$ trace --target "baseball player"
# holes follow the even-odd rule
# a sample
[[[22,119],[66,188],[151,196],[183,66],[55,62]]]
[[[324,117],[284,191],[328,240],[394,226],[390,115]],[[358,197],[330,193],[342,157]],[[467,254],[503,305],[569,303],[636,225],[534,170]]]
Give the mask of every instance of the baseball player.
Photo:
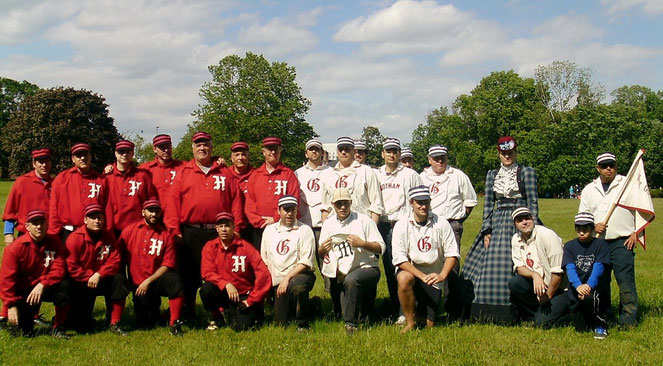
[[[271,278],[268,269],[262,260],[259,253],[251,244],[235,235],[234,216],[227,212],[221,212],[216,217],[216,229],[218,233],[218,238],[208,241],[203,249],[201,268],[202,276],[205,281],[200,290],[200,296],[204,306],[212,315],[212,320],[206,329],[211,331],[216,330],[223,321],[220,308],[226,309],[228,323],[233,330],[240,331],[248,329],[256,325],[263,318],[263,302],[271,287]]]
[[[299,182],[293,171],[281,164],[281,156],[283,149],[281,139],[276,137],[268,137],[262,140],[262,151],[265,161],[260,167],[254,170],[248,180],[245,207],[246,216],[253,227],[253,234],[252,243],[258,250],[260,245],[264,228],[280,219],[278,212],[278,200],[285,195],[293,195],[299,200],[300,196],[299,189]]]
[[[408,148],[403,148],[401,152],[401,156],[400,160],[403,165],[409,168],[414,169],[414,157],[410,149]]]
[[[232,165],[228,169],[233,176],[234,176],[239,188],[240,192],[239,196],[242,200],[243,208],[245,204],[249,177],[254,170],[249,161],[249,145],[245,142],[239,141],[232,144],[230,149],[231,151],[231,159]],[[240,231],[241,237],[249,239],[253,238],[252,229],[252,225],[248,224]],[[244,213],[244,221],[248,223],[248,219]]]
[[[398,220],[409,215],[412,209],[408,199],[408,192],[411,188],[422,185],[421,179],[415,171],[400,164],[400,140],[393,138],[386,138],[383,143],[382,157],[386,163],[375,171],[380,187],[380,191],[383,199],[385,212],[380,218],[378,229],[386,244],[385,254],[382,258],[385,271],[385,277],[391,302],[393,316],[398,316],[397,323],[404,324],[405,316],[399,316],[400,309],[395,269],[392,263],[392,231],[395,224]]]
[[[354,140],[354,159],[361,164],[366,164],[367,154],[367,150],[365,142],[363,140],[357,139],[358,140]]]
[[[170,191],[168,209],[165,213],[165,224],[173,235],[176,243],[183,243],[178,247],[179,272],[184,285],[185,299],[185,316],[192,322],[195,318],[195,304],[197,291],[201,284],[200,266],[202,249],[206,242],[214,238],[218,235],[215,229],[215,217],[219,210],[230,212],[234,215],[237,230],[244,228],[242,200],[237,198],[239,194],[237,183],[229,170],[222,167],[212,157],[212,145],[211,136],[204,132],[197,132],[192,138],[193,159],[182,167],[180,171],[180,178],[175,181]]]
[[[309,315],[309,293],[312,289],[316,279],[313,270],[313,266],[315,254],[315,241],[313,232],[309,226],[297,220],[298,203],[296,197],[287,195],[279,199],[279,207],[280,221],[266,227],[262,238],[261,249],[261,256],[268,268],[271,276],[274,295],[274,316],[277,323],[284,325],[294,317],[299,331],[309,329],[308,319]]]
[[[64,331],[65,322],[69,308],[69,295],[66,286],[62,284],[66,271],[64,249],[58,236],[47,234],[47,222],[45,210],[37,209],[27,212],[24,217],[23,226],[27,233],[22,235],[4,250],[0,272],[0,297],[8,310],[8,324],[16,330],[20,329],[24,335],[31,335],[34,327],[34,316],[38,311],[42,302],[53,302],[55,306],[55,315],[52,331],[52,335],[57,338],[68,338]]]
[[[170,334],[177,336],[182,336],[180,316],[184,301],[182,280],[175,271],[176,260],[174,243],[171,235],[166,228],[162,221],[163,213],[160,202],[155,199],[144,201],[142,208],[142,220],[134,223],[124,229],[119,239],[118,245],[129,270],[130,285],[133,291],[133,300],[137,322],[143,327],[150,327],[155,325],[159,318],[159,310],[162,295],[168,297],[170,313]]]
[[[112,171],[106,175],[109,188],[109,202],[113,216],[110,218],[117,238],[122,230],[131,224],[142,220],[141,210],[143,202],[152,197],[156,197],[157,193],[152,183],[151,174],[147,171],[133,166],[132,161],[134,154],[135,145],[130,141],[126,140],[121,140],[115,144],[115,152],[116,162]]]
[[[108,203],[109,189],[106,178],[92,169],[92,158],[90,145],[83,143],[77,143],[70,148],[74,167],[59,173],[52,183],[51,194],[49,206],[49,234],[60,235],[63,242],[76,229],[84,226],[84,218],[82,213],[88,205],[96,204],[101,206],[105,211],[107,217],[111,217],[111,207]],[[106,223],[108,229],[112,229],[110,224]]]
[[[367,316],[373,307],[380,275],[377,256],[383,254],[386,247],[374,221],[364,214],[352,210],[352,197],[348,188],[339,188],[333,191],[332,199],[335,215],[324,222],[321,230],[319,254],[324,257],[322,271],[323,275],[327,276],[331,282],[330,294],[333,302],[340,303],[346,332],[350,334],[355,332],[359,323],[360,315]]]
[[[325,183],[325,194],[322,201],[322,220],[325,221],[328,215],[333,215],[332,204],[331,200],[333,191],[339,188],[346,188],[352,196],[352,210],[366,215],[372,218],[376,224],[383,212],[383,203],[378,181],[373,169],[354,160],[354,141],[348,137],[339,137],[337,140],[337,148],[338,162],[332,171],[335,175],[333,180]]]
[[[441,298],[442,291],[439,284],[447,280],[460,255],[455,240],[451,226],[444,218],[432,213],[430,209],[431,199],[428,188],[422,185],[409,189],[410,202],[413,208],[408,216],[402,218],[395,224],[393,234],[393,265],[398,267],[398,293],[406,322],[403,333],[410,331],[415,328],[415,312],[426,319],[426,327],[434,326]]]
[[[92,316],[96,296],[104,296],[106,303],[106,318],[110,325],[109,330],[118,335],[126,337],[127,333],[120,327],[120,321],[125,305],[125,299],[129,292],[126,278],[120,271],[121,260],[114,234],[109,230],[105,229],[105,215],[101,206],[96,204],[86,206],[84,210],[84,225],[75,230],[67,239],[66,243],[67,255],[66,262],[72,285],[72,313],[77,314],[74,320],[76,328],[86,330],[94,323]]]
[[[185,162],[178,160],[172,158],[172,141],[170,136],[166,134],[159,134],[154,137],[152,141],[155,158],[154,160],[141,164],[138,168],[150,172],[152,183],[157,191],[164,213],[167,207],[167,203],[170,189],[173,183],[177,178],[181,169]]]

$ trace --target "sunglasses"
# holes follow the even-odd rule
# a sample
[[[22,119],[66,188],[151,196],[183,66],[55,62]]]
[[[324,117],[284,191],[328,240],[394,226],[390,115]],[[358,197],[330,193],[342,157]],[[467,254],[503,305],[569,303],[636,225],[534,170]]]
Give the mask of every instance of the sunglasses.
[[[599,166],[601,169],[605,169],[609,168],[614,169],[616,165],[614,162],[609,162],[611,163],[603,163],[599,164]]]

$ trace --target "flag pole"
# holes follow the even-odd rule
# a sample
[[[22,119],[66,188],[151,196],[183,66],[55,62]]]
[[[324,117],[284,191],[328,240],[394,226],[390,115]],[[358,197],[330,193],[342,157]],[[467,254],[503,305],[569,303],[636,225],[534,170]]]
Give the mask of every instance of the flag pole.
[[[638,162],[642,157],[645,151],[644,149],[639,149],[638,153],[635,158],[633,162],[627,175],[625,183],[622,186],[618,195],[616,199],[612,204],[610,209],[607,215],[602,224],[607,225],[610,218],[616,208],[633,176],[635,173],[635,169]]]

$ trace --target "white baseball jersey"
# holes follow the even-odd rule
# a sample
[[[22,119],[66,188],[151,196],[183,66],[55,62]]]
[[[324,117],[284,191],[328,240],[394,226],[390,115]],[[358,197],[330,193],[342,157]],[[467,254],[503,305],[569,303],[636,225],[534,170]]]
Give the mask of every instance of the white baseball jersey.
[[[307,225],[314,227],[321,227],[322,223],[321,215],[322,201],[325,191],[325,182],[329,182],[334,181],[336,177],[332,172],[332,168],[324,165],[314,169],[307,164],[294,171],[300,183],[300,201],[299,206],[300,220]]]
[[[325,182],[325,194],[323,198],[323,208],[330,212],[330,216],[335,215],[331,202],[333,191],[337,188],[346,188],[350,191],[352,199],[352,210],[370,216],[371,212],[382,216],[384,208],[383,202],[379,187],[379,183],[373,169],[354,160],[350,167],[344,168],[338,162],[332,170],[334,174],[332,178],[329,182]]]
[[[442,271],[445,258],[452,257],[460,257],[453,230],[447,220],[431,212],[426,223],[422,226],[415,222],[414,213],[411,212],[407,217],[402,218],[394,225],[392,237],[392,262],[395,267],[403,263],[408,262],[426,274],[438,273]]]
[[[521,234],[518,232],[513,236],[511,241],[512,249],[513,270],[516,271],[518,267],[526,267],[540,275],[543,279],[545,284],[549,285],[553,273],[563,273],[562,267],[563,254],[562,239],[552,230],[536,224],[528,241],[523,241]]]
[[[611,184],[607,192],[604,192],[600,178],[597,178],[586,186],[582,191],[581,196],[581,200],[578,212],[589,212],[593,214],[595,223],[602,223],[607,215],[612,204],[616,199],[622,186],[627,179],[621,175],[617,175]],[[633,211],[620,207],[616,207],[609,221],[605,231],[600,237],[608,240],[628,236],[636,231],[635,222],[635,216]]]
[[[432,212],[449,220],[458,220],[465,217],[465,207],[475,207],[477,204],[477,196],[475,191],[468,176],[458,169],[448,166],[444,172],[438,175],[429,167],[425,168],[420,176],[424,184],[429,187],[429,191],[431,195],[431,210]]]
[[[287,274],[298,264],[302,264],[307,266],[312,269],[313,267],[315,251],[315,238],[311,228],[309,226],[298,221],[291,227],[282,226],[280,221],[267,226],[264,231],[261,243],[261,256],[268,268],[271,275],[273,287],[278,285]]]
[[[397,167],[392,173],[388,173],[385,165],[375,170],[377,178],[380,184],[380,188],[384,204],[385,213],[381,217],[381,221],[396,221],[408,215],[412,209],[408,197],[408,192],[410,188],[424,184],[419,175],[413,170],[399,163]]]
[[[344,220],[340,221],[335,217],[331,217],[324,222],[321,229],[320,238],[321,243],[332,237],[332,250],[324,257],[321,273],[329,278],[336,278],[338,274],[344,276],[358,268],[365,268],[378,267],[378,259],[375,253],[362,248],[352,248],[346,239],[348,235],[352,234],[357,236],[361,239],[370,242],[377,242],[381,248],[380,254],[384,253],[386,246],[380,234],[374,221],[366,215],[352,211],[349,216]]]

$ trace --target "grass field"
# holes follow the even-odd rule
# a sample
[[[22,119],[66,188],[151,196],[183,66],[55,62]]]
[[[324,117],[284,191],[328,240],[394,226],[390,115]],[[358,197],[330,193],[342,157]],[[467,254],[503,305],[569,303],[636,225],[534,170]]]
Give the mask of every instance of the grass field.
[[[57,340],[45,335],[30,339],[12,338],[5,332],[0,333],[0,365],[42,364],[79,364],[83,365],[134,364],[412,364],[663,364],[663,290],[659,283],[663,277],[661,239],[663,228],[660,219],[652,224],[647,232],[649,250],[637,249],[636,263],[637,283],[641,307],[641,320],[638,328],[623,331],[611,324],[608,340],[600,341],[594,340],[591,333],[579,333],[571,326],[549,330],[524,327],[511,327],[474,324],[470,325],[446,324],[400,336],[398,327],[384,323],[371,325],[352,336],[346,335],[340,322],[321,319],[314,322],[310,333],[298,334],[294,327],[284,328],[268,325],[256,331],[237,334],[225,328],[216,332],[186,328],[184,338],[173,338],[165,327],[150,331],[134,331],[127,337],[121,338],[107,332],[87,335],[75,335],[68,341]],[[541,219],[566,241],[574,237],[573,220],[579,200],[540,200]],[[480,226],[482,207],[478,207],[465,224],[462,252],[464,258]],[[326,308],[330,308],[329,297],[323,290],[322,281],[318,280],[312,294],[322,297]],[[12,182],[0,182],[0,204],[2,208]],[[380,279],[377,304],[387,297],[385,283]],[[125,318],[131,324],[133,317],[132,304],[128,299]],[[103,301],[99,298],[95,312],[98,320],[103,317]],[[49,319],[52,314],[52,304],[45,304],[41,309]],[[657,212],[663,212],[663,200],[658,199],[654,202]],[[617,290],[613,280],[613,306],[617,305]]]

